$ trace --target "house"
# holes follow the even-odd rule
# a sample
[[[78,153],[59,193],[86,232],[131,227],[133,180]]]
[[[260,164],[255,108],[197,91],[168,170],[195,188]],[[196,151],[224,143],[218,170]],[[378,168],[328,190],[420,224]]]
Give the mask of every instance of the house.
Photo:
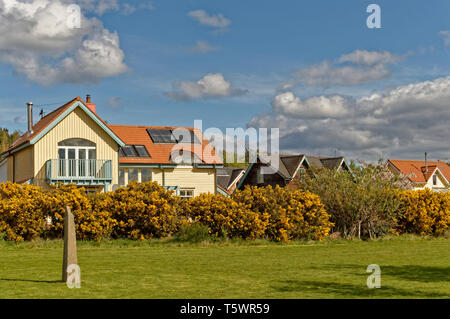
[[[270,160],[267,156],[257,155],[255,161],[249,165],[244,175],[239,183],[238,188],[241,189],[247,185],[254,186],[266,186],[270,185],[273,187],[277,185],[281,187],[295,187],[305,170],[310,167],[310,163],[305,155],[279,155],[276,163]]]
[[[245,172],[245,168],[235,167],[225,167],[223,168],[217,169],[217,192],[226,196],[229,196],[235,191],[240,180],[243,176]]]
[[[450,167],[447,163],[439,161],[428,161],[426,158],[425,161],[415,160],[406,160],[390,159],[386,162],[386,166],[395,174],[400,174],[406,177],[413,185],[413,189],[416,190],[429,189],[434,191],[445,192],[450,191]]]
[[[246,185],[257,186],[265,186],[269,185],[273,186],[278,185],[281,187],[296,187],[307,170],[313,167],[322,167],[339,171],[346,171],[351,172],[350,168],[343,157],[318,157],[300,154],[302,155],[279,155],[277,168],[270,162],[268,158],[258,155],[256,161],[250,165],[239,183],[238,188],[242,188]],[[263,167],[272,167],[272,172],[266,173],[260,169]]]
[[[307,155],[308,162],[314,167],[325,168],[331,169],[339,171],[343,170],[346,171],[351,172],[351,170],[349,166],[346,162],[344,157],[323,157],[311,156]]]
[[[43,117],[34,125],[32,118],[32,103],[28,103],[28,130],[0,155],[0,181],[7,181],[32,184],[45,188],[58,182],[80,185],[93,192],[110,191],[131,181],[156,181],[166,188],[174,190],[181,196],[190,197],[206,192],[216,193],[216,168],[223,166],[221,159],[215,154],[211,145],[203,140],[201,132],[193,128],[120,125],[108,125],[96,112],[96,108],[88,95],[85,102],[79,96]]]

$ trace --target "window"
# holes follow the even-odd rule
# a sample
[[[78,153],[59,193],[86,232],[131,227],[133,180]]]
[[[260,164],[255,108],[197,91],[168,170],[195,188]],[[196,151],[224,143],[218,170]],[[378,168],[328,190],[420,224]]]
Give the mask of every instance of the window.
[[[146,146],[140,145],[128,145],[124,146],[119,149],[119,153],[120,157],[150,157],[150,156],[145,147]]]
[[[146,168],[142,168],[141,171],[141,182],[145,182],[152,181],[152,173],[151,169]]]
[[[94,176],[96,172],[96,144],[88,140],[80,138],[71,138],[58,142],[58,174],[62,177],[81,177]]]
[[[149,155],[145,147],[146,146],[139,145],[135,145],[135,150],[136,150],[139,157],[149,157]]]
[[[118,184],[121,186],[125,186],[125,169],[119,169],[119,177]]]
[[[194,197],[194,189],[180,189],[179,193],[181,198],[190,198]]]
[[[437,174],[433,175],[433,185],[436,186],[437,184],[437,175],[435,175]]]
[[[193,131],[185,128],[178,128],[173,130],[171,129],[146,129],[151,138],[153,142],[157,144],[160,143],[165,143],[174,144],[178,143],[189,144],[201,144]]]
[[[138,181],[138,169],[134,168],[130,168],[129,170],[128,168],[128,183],[132,182],[133,181]]]

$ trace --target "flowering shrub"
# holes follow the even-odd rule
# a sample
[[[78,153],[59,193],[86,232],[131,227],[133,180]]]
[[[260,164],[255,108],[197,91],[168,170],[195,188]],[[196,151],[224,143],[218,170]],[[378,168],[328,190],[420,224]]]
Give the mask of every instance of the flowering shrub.
[[[428,190],[423,190],[419,191],[405,191],[400,194],[401,206],[397,218],[398,229],[402,233],[414,233],[422,235],[440,235],[450,228],[450,193],[439,193]]]
[[[203,194],[191,199],[181,199],[154,182],[142,183],[132,183],[128,186],[108,193],[87,196],[84,189],[71,185],[56,185],[47,192],[36,186],[0,183],[0,234],[5,240],[21,241],[39,238],[62,238],[66,206],[70,207],[74,215],[77,238],[84,240],[100,240],[104,238],[128,238],[136,240],[165,237],[181,232],[185,234],[179,238],[204,238],[205,232],[215,236],[237,237],[247,239],[265,238],[276,241],[286,241],[298,239],[310,239],[321,240],[328,236],[334,221],[339,221],[340,225],[351,235],[366,230],[375,234],[382,234],[387,226],[391,227],[398,233],[410,233],[439,235],[445,233],[450,227],[450,194],[427,191],[400,191],[367,181],[360,177],[361,185],[357,185],[344,174],[333,178],[325,176],[323,180],[336,181],[327,185],[328,191],[320,186],[316,186],[326,206],[333,209],[331,216],[327,213],[318,195],[305,191],[274,187],[248,187],[233,194],[231,198],[216,194]],[[304,185],[311,185],[308,178]]]
[[[5,233],[5,239],[15,241],[32,240],[40,236],[45,226],[45,222],[43,216],[43,205],[42,194],[40,188],[35,186],[14,184],[9,182],[0,184],[0,233]]]
[[[168,191],[155,182],[140,183],[134,182],[125,187],[120,188],[113,192],[98,195],[94,202],[94,210],[97,214],[104,215],[110,213],[114,221],[114,227],[112,235],[115,238],[127,238],[137,240],[163,237],[168,236],[176,232],[181,222],[181,218],[177,215],[177,206],[180,199],[173,195],[172,191]]]
[[[248,239],[255,239],[263,236],[267,225],[267,218],[251,210],[247,206],[242,203],[237,202],[230,198],[221,195],[207,194],[202,194],[194,198],[185,201],[184,210],[185,214],[195,222],[208,226],[210,233],[216,236],[238,237]]]
[[[77,239],[84,240],[94,240],[98,241],[104,238],[109,238],[116,223],[109,211],[98,211],[92,209],[92,203],[95,195],[87,196],[84,189],[71,185],[58,184],[52,187],[50,191],[42,193],[44,200],[44,210],[46,219],[49,219],[51,222],[43,236],[47,238],[63,238],[64,218],[66,210],[66,206],[70,207],[74,217]]]
[[[281,188],[277,185],[274,189],[270,186],[264,187],[247,187],[241,191],[237,191],[233,194],[233,198],[236,202],[244,204],[252,211],[259,213],[260,217],[267,225],[265,233],[266,237],[272,240],[279,241],[288,241],[292,239],[310,239],[321,240],[328,236],[330,230],[333,224],[329,220],[329,216],[325,210],[318,196],[308,192],[303,192],[299,190],[290,190],[285,188]]]

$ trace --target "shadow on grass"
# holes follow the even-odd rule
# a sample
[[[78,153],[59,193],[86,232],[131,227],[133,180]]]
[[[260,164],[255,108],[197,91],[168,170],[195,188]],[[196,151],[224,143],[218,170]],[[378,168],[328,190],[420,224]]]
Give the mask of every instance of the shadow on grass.
[[[381,272],[381,276],[385,275],[395,277],[404,280],[422,282],[450,282],[450,267],[436,267],[428,266],[408,265],[396,266],[380,264]],[[348,264],[342,265],[325,265],[317,267],[312,267],[315,269],[327,269],[339,271],[345,270],[347,274],[351,274],[363,276],[368,276],[369,274],[365,272],[367,266]]]
[[[0,278],[0,281],[4,281],[21,282],[25,282],[42,283],[63,283],[63,281],[61,280],[54,280],[50,281],[46,280],[40,280],[22,279],[4,278]]]
[[[437,298],[448,297],[448,295],[437,293],[418,291],[413,291],[386,286],[382,286],[381,288],[370,289],[363,285],[358,285],[343,283],[331,282],[309,281],[288,280],[279,282],[271,288],[279,292],[316,293],[322,295],[326,295],[330,298],[337,296],[345,298],[368,298],[372,297],[379,298],[389,298],[393,297],[400,298],[400,297],[407,298],[415,297],[422,298],[426,297],[431,298]]]

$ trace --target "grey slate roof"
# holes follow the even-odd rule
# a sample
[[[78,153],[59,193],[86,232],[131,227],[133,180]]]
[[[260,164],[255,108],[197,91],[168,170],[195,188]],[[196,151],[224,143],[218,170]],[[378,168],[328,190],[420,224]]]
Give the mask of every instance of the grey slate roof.
[[[222,167],[224,168],[217,169],[216,173],[217,175],[217,185],[221,187],[222,189],[227,190],[239,175],[240,174],[245,170],[244,168],[236,167]]]
[[[305,156],[306,155],[300,154],[302,155],[279,155],[278,170],[277,168],[278,173],[282,175],[285,179],[291,179],[293,178],[296,171],[296,170],[302,161]],[[264,163],[268,163],[270,162],[269,157],[263,156],[264,155],[259,155],[260,160]],[[271,163],[273,167],[273,165],[275,163]]]
[[[312,166],[319,167],[324,167],[330,169],[338,169],[340,165],[344,159],[344,157],[323,157],[311,156],[307,156],[307,158],[309,162]]]

